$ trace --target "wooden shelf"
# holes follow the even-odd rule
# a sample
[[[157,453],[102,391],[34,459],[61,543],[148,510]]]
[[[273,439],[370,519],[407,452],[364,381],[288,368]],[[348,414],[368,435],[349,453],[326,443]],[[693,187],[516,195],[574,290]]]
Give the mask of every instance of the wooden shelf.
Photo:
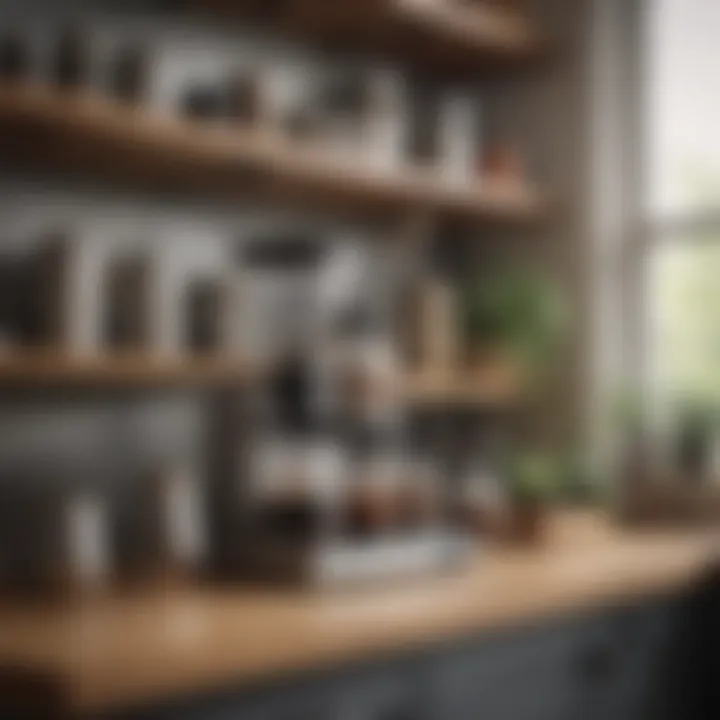
[[[381,55],[434,73],[447,73],[462,77],[475,78],[479,72],[531,67],[547,54],[548,43],[525,16],[489,5],[454,0],[296,0],[269,2],[262,0],[214,0],[210,4],[216,12],[245,19],[258,20],[287,35],[332,49],[350,50]],[[207,10],[208,2],[202,4]]]
[[[121,105],[97,96],[59,92],[43,86],[13,85],[0,83],[0,152],[6,157],[27,166],[55,170],[165,191],[187,191],[236,199],[243,193],[306,207],[361,212],[362,216],[413,211],[434,212],[449,218],[501,224],[534,224],[545,217],[546,203],[532,188],[484,185],[461,187],[445,184],[430,172],[411,169],[386,174],[348,159],[344,164],[328,152],[302,146],[262,130],[197,123]]]
[[[428,408],[442,406],[465,408],[504,406],[510,405],[522,396],[522,385],[518,374],[507,367],[500,367],[481,372],[435,373],[424,371],[409,373],[405,381],[405,396],[408,402],[415,406]]]
[[[28,388],[62,386],[111,388],[116,387],[155,386],[210,386],[243,383],[252,373],[250,366],[240,359],[224,357],[170,358],[155,357],[139,354],[126,354],[99,356],[78,356],[51,350],[25,350],[21,351],[8,351],[0,356],[0,386]]]
[[[203,356],[182,358],[156,357],[147,354],[77,355],[50,349],[7,351],[0,356],[0,388],[93,387],[114,388],[186,386],[208,387],[237,384],[251,384],[257,382],[264,370],[242,359],[223,356]],[[412,406],[457,406],[466,407],[507,405],[518,399],[522,392],[519,378],[509,370],[496,369],[485,373],[449,375],[426,372],[409,372],[403,376],[401,397]]]

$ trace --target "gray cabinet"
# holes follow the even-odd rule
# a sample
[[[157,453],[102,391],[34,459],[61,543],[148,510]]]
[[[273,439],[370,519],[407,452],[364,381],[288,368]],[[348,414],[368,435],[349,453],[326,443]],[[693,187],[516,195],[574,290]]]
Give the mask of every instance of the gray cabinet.
[[[538,628],[526,628],[492,638],[481,638],[466,647],[450,649],[439,663],[436,675],[437,720],[468,720],[478,717],[489,720],[640,720],[648,716],[649,708],[661,670],[660,664],[676,618],[675,604],[670,601],[656,601],[637,607],[612,609],[578,618],[549,622]]]
[[[572,623],[553,623],[540,629],[529,628],[492,638],[479,638],[474,642],[458,648],[451,648],[440,658],[435,676],[436,717],[451,720],[461,720],[480,716],[489,720],[560,720],[578,717],[581,699],[577,692],[577,683],[571,672],[573,655],[583,629]]]
[[[449,642],[412,655],[324,672],[247,692],[198,699],[132,715],[132,720],[334,720],[643,720],[653,717],[651,705],[678,611],[673,600],[657,600],[633,607],[619,607],[572,618],[556,618],[536,625]]]
[[[618,611],[608,616],[605,643],[607,657],[603,674],[596,684],[590,683],[587,700],[594,710],[593,716],[603,720],[642,720],[655,717],[653,706],[664,681],[665,665],[679,611],[675,604],[670,601],[646,606]]]

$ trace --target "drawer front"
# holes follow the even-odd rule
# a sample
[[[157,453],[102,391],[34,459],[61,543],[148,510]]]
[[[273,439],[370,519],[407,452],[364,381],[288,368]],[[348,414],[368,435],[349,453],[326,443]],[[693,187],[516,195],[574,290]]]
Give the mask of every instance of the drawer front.
[[[381,662],[300,678],[281,684],[272,684],[261,690],[207,697],[128,716],[132,720],[431,720],[426,711],[429,706],[429,690],[428,675],[423,664],[412,658],[390,662]]]
[[[425,662],[412,659],[384,664],[375,668],[369,668],[347,674],[338,681],[333,691],[334,697],[334,711],[333,720],[432,720],[433,716],[431,712],[432,688],[429,681],[430,677],[429,667]]]
[[[679,610],[676,603],[668,600],[651,603],[635,608],[618,611],[608,619],[608,646],[611,657],[609,670],[599,683],[588,686],[598,720],[642,720],[657,717],[653,703],[663,682],[663,675],[673,633],[677,623]]]
[[[272,685],[260,690],[219,694],[194,698],[189,698],[169,704],[113,716],[112,720],[336,720],[335,710],[332,693],[326,690],[330,683],[301,680],[290,685]]]
[[[491,636],[482,635],[473,640],[437,648],[424,654],[314,674],[248,692],[239,692],[195,700],[130,716],[136,720],[475,720],[643,720],[648,714],[650,701],[678,611],[673,603],[656,601],[630,608],[619,608],[569,620],[562,620]]]
[[[462,720],[481,717],[485,720],[562,720],[582,717],[582,687],[574,671],[573,662],[582,645],[595,631],[596,619],[553,623],[545,627],[521,630],[492,640],[478,638],[476,646],[448,652],[440,661],[436,679],[437,719]]]

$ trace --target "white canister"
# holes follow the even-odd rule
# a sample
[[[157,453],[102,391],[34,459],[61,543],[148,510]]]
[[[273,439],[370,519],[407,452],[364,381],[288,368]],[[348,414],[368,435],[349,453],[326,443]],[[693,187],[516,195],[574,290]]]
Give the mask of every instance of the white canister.
[[[110,568],[110,547],[107,508],[102,499],[92,493],[82,493],[68,498],[65,507],[65,531],[67,554],[68,576],[73,586],[83,589],[96,589],[104,585],[108,579]]]
[[[400,169],[406,140],[407,114],[408,116],[406,90],[401,74],[387,69],[379,69],[371,80],[370,99],[370,109],[365,130],[365,142],[367,163],[372,169],[384,172],[391,172]]]
[[[204,559],[207,551],[207,537],[200,486],[197,477],[187,468],[175,467],[166,471],[163,483],[162,521],[168,554],[173,561],[182,567],[193,568],[199,567]]]
[[[476,168],[478,153],[479,112],[476,101],[468,94],[453,93],[443,101],[440,122],[441,171],[444,181],[459,185],[471,185],[477,177]]]

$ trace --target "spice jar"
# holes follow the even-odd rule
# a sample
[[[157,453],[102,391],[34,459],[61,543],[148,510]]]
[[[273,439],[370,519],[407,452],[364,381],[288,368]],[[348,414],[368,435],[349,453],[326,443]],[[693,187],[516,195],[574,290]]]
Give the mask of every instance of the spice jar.
[[[358,464],[356,475],[347,499],[346,526],[351,535],[362,537],[374,537],[389,532],[398,526],[398,493],[401,470],[400,464],[392,457],[376,456]]]
[[[482,172],[483,178],[489,181],[506,185],[518,185],[524,182],[526,173],[525,166],[520,150],[509,142],[497,142],[490,146],[483,158],[482,165]]]
[[[68,595],[73,596],[85,596],[97,594],[108,586],[112,566],[109,513],[106,501],[100,489],[75,482],[72,478],[61,478],[50,486],[45,478],[23,478],[21,482],[8,482],[2,491],[3,520],[1,529],[3,545],[9,549],[4,559],[4,579],[9,591],[42,596]]]
[[[426,460],[416,459],[405,463],[402,485],[399,489],[396,500],[398,525],[404,529],[413,531],[428,528],[440,520],[442,511],[437,470],[433,463]]]
[[[27,49],[19,35],[9,34],[0,39],[0,78],[3,80],[18,80],[24,78],[28,73],[30,64]]]
[[[105,297],[103,332],[105,345],[112,349],[146,349],[151,346],[153,339],[152,308],[154,273],[150,258],[142,255],[117,257],[112,260],[106,272],[104,293]]]
[[[255,124],[260,120],[261,106],[260,91],[257,78],[247,74],[236,73],[229,80],[227,84],[227,111],[229,119],[240,124],[247,125]]]
[[[185,302],[185,346],[194,353],[207,353],[218,352],[223,349],[226,341],[226,320],[231,288],[222,277],[212,277],[193,280],[186,289]]]
[[[81,87],[87,83],[90,70],[90,61],[89,50],[86,39],[78,29],[71,28],[65,30],[59,37],[56,49],[56,55],[54,77],[56,82],[59,87],[68,89]]]
[[[442,152],[442,168],[443,176],[447,181],[461,185],[468,185],[473,182],[476,170],[475,165],[475,158],[477,154],[479,115],[477,105],[472,93],[454,94],[444,99],[443,103],[440,126],[440,133]]]
[[[497,538],[504,537],[507,532],[509,520],[509,506],[507,496],[501,481],[488,465],[477,461],[470,468],[462,482],[459,496],[456,501],[456,517],[460,524],[475,534]]]
[[[140,493],[142,505],[137,508],[137,521],[140,534],[142,558],[138,563],[137,569],[141,575],[148,575],[161,580],[190,578],[200,570],[206,555],[208,538],[201,489],[197,475],[187,466],[170,464],[157,468],[141,481],[145,484]]]
[[[313,542],[332,532],[333,511],[344,484],[345,462],[340,448],[332,443],[306,440],[277,440],[266,443],[260,447],[253,462],[251,500],[256,521],[256,529],[261,537],[275,541]]]
[[[109,82],[111,95],[124,102],[133,103],[142,102],[146,97],[148,90],[148,75],[149,63],[146,49],[142,46],[130,45],[119,50],[111,67]]]
[[[350,338],[336,343],[328,349],[323,358],[325,369],[331,379],[329,381],[337,396],[337,403],[341,411],[348,416],[364,422],[373,423],[396,419],[400,406],[399,402],[400,392],[398,365],[393,346],[392,340],[381,335]]]
[[[182,113],[185,117],[196,120],[219,120],[227,117],[227,99],[222,89],[214,86],[199,85],[189,88],[182,99]]]
[[[411,288],[407,295],[403,315],[405,356],[410,364],[418,370],[442,375],[453,372],[457,366],[460,354],[460,339],[458,317],[458,302],[457,293],[450,283],[438,278],[427,278]]]

